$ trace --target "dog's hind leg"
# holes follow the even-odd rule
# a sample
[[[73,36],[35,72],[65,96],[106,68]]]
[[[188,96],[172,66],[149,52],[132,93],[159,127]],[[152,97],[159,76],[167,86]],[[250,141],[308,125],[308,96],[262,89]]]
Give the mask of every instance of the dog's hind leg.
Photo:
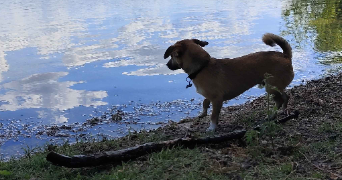
[[[273,98],[276,103],[276,106],[278,110],[281,108],[283,108],[283,112],[286,114],[288,114],[287,110],[287,106],[289,98],[289,97],[285,92],[281,92],[281,93],[278,91],[274,92],[273,93]]]
[[[273,95],[273,100],[275,101],[277,109],[279,110],[282,106],[284,104],[284,100],[281,93],[277,91],[276,91],[272,93]]]
[[[266,91],[268,94],[272,94],[273,96],[273,100],[275,101],[276,107],[276,111],[271,111],[272,115],[271,113],[270,116],[267,118],[274,119],[277,117],[278,111],[282,106],[284,102],[284,100],[282,96],[282,91],[277,88],[274,86],[270,85],[266,85]],[[269,111],[268,113],[270,113]]]
[[[208,99],[204,99],[203,102],[203,109],[202,113],[197,117],[202,118],[206,116],[207,116],[207,111],[210,105],[210,100]]]
[[[209,128],[208,127],[207,131],[215,131],[216,127],[217,129],[218,124],[219,116],[223,103],[223,101],[221,100],[215,100],[213,101],[212,102],[213,109],[212,111],[211,118],[211,122]]]
[[[282,94],[282,98],[284,102],[282,107],[283,107],[284,110],[287,109],[288,99],[289,101],[289,97],[284,91]]]
[[[283,112],[287,115],[289,115],[289,110],[287,109],[288,101],[290,97],[291,96],[287,95],[284,91],[282,94],[282,98],[284,102],[282,106],[283,110]]]

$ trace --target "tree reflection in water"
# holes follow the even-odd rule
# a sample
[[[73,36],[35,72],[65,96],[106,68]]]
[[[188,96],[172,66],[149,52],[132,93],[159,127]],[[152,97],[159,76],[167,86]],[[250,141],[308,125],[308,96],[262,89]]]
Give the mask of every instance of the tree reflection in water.
[[[283,10],[282,15],[285,21],[285,29],[282,31],[284,35],[290,35],[294,38],[292,40],[296,43],[297,47],[303,47],[309,45],[313,41],[314,50],[319,53],[325,54],[325,58],[321,58],[323,59],[322,63],[341,63],[342,61],[342,0],[299,0],[301,1],[293,0],[288,7]]]

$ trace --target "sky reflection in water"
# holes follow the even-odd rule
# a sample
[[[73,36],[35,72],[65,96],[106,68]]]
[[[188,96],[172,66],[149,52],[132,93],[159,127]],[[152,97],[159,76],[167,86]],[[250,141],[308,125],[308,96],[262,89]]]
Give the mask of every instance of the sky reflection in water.
[[[80,1],[24,1],[22,2],[3,2],[1,8],[2,17],[0,41],[0,79],[1,83],[0,108],[3,112],[32,108],[37,109],[41,108],[58,111],[80,106],[115,104],[125,103],[136,99],[130,97],[135,93],[132,86],[137,86],[141,78],[123,78],[127,75],[139,76],[173,74],[178,74],[183,71],[174,72],[167,69],[162,55],[167,47],[172,43],[180,39],[189,38],[197,38],[210,41],[210,46],[206,49],[215,57],[233,57],[261,49],[268,49],[260,41],[259,35],[251,43],[250,35],[256,32],[253,28],[261,15],[276,22],[280,18],[279,9],[273,9],[281,6],[281,2],[262,4],[251,1],[244,1],[223,2],[217,1],[192,3],[194,2],[144,2],[128,1],[120,2],[100,1],[96,3]],[[159,100],[172,100],[189,96],[189,93],[179,96],[166,89],[162,92],[152,86],[147,91],[173,97]],[[183,79],[178,77],[169,76],[161,78],[162,82],[154,81],[161,85]],[[116,92],[126,98],[105,100],[108,95]],[[144,102],[149,100],[150,96],[141,98]],[[277,31],[277,25],[269,30]],[[103,85],[97,86],[99,80]],[[264,32],[260,28],[260,36]]]

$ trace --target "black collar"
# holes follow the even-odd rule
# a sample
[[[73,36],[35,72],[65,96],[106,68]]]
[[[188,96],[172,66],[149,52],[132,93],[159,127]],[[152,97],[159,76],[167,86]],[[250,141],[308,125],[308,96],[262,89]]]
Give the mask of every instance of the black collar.
[[[193,73],[188,76],[188,78],[192,79],[191,80],[195,79],[198,74],[204,67],[202,67],[202,68]]]
[[[208,65],[209,61],[208,62],[204,64],[201,68],[193,73],[190,74],[186,79],[187,83],[188,82],[190,83],[185,87],[188,88],[192,86],[191,81],[196,78],[197,75]],[[188,81],[188,79],[189,77],[190,81]]]

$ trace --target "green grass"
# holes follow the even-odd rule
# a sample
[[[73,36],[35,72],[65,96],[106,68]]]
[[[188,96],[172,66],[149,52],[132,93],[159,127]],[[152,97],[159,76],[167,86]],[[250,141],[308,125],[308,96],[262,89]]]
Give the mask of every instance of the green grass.
[[[54,179],[58,180],[67,179],[95,179],[93,180],[102,179],[144,179],[148,180],[155,179],[219,179],[225,179],[225,176],[220,174],[210,172],[210,162],[206,156],[202,153],[199,148],[191,149],[184,149],[179,147],[172,149],[166,149],[158,153],[154,153],[147,156],[145,161],[135,161],[124,163],[120,166],[114,167],[110,165],[101,167],[87,168],[82,168],[74,169],[55,166],[45,160],[46,153],[41,153],[33,155],[29,158],[25,158],[18,160],[11,160],[8,162],[0,162],[0,179],[6,179],[10,180],[19,179]]]
[[[332,132],[338,133],[342,133],[342,122],[336,122],[334,123],[323,123],[320,127],[319,125],[318,131],[321,133],[334,133]]]
[[[162,141],[167,139],[165,135],[143,131],[140,133],[131,133],[127,136],[123,138],[112,140],[108,140],[96,141],[96,139],[92,139],[85,141],[81,141],[72,145],[67,142],[58,146],[47,145],[46,147],[40,148],[36,148],[29,147],[25,148],[25,156],[18,160],[12,159],[7,162],[0,162],[0,180],[6,179],[10,180],[19,179],[57,179],[55,180],[65,179],[140,179],[225,179],[224,175],[213,172],[210,164],[211,162],[205,154],[201,152],[200,148],[190,149],[184,149],[180,147],[172,149],[166,149],[160,152],[144,156],[137,161],[131,161],[115,167],[110,165],[88,168],[66,168],[53,165],[45,159],[49,149],[59,153],[68,155],[96,153],[101,151],[116,150],[141,144],[148,142]],[[37,152],[37,149],[41,151]]]
[[[273,166],[262,164],[257,166],[251,171],[244,176],[244,179],[283,179],[287,177],[288,177],[291,179],[295,178],[293,177],[290,178],[291,174],[293,171],[293,164],[288,162],[286,163],[278,164]]]
[[[159,153],[155,153],[149,156],[147,162],[138,164],[134,163],[130,163],[124,164],[122,166],[115,168],[114,173],[95,176],[94,175],[94,179],[139,179],[143,180],[144,179],[148,180],[153,179],[207,179],[226,179],[223,175],[216,174],[208,172],[208,162],[205,156],[201,153],[199,149],[185,149],[177,148],[175,149],[168,149],[163,151]]]

